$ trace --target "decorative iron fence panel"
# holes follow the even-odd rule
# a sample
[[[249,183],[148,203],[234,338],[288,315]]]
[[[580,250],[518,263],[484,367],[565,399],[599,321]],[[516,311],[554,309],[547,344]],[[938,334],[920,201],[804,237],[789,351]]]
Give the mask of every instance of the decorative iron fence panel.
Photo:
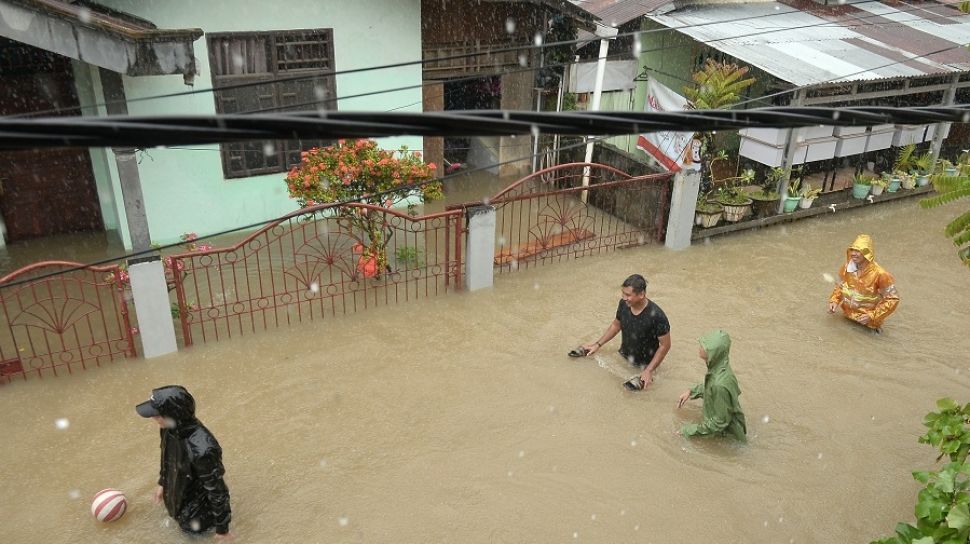
[[[516,182],[490,199],[490,204],[496,208],[496,250],[495,265],[500,273],[530,266],[589,256],[663,240],[669,210],[672,173],[654,174],[634,177],[606,165],[582,163],[571,163],[541,170]],[[583,186],[584,173],[589,177],[589,186]]]
[[[3,323],[0,327],[0,385],[18,378],[41,377],[96,366],[120,357],[135,357],[136,350],[122,278],[122,270],[119,266],[87,267],[80,263],[61,261],[36,263],[0,278],[0,304],[3,310]],[[24,282],[7,286],[19,280]]]
[[[452,211],[417,217],[365,204],[350,204],[341,206],[325,205],[309,208],[263,228],[233,247],[176,255],[167,260],[174,282],[174,289],[185,346],[239,336],[277,327],[351,313],[364,309],[428,297],[459,289],[462,281],[462,211]],[[351,218],[371,217],[380,230],[374,237],[364,233]],[[375,245],[375,236],[382,241]]]

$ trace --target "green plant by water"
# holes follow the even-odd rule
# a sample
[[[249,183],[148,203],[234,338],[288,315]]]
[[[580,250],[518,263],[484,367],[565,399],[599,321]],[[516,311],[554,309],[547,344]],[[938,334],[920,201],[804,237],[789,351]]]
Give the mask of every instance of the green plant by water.
[[[894,536],[875,541],[870,544],[964,544],[970,541],[970,465],[967,461],[967,456],[970,451],[970,403],[962,406],[952,399],[946,398],[937,401],[938,412],[931,412],[924,417],[923,425],[929,429],[917,441],[936,447],[939,452],[936,461],[947,459],[946,464],[936,471],[914,471],[912,477],[925,486],[918,492],[915,510],[915,523],[897,523]]]

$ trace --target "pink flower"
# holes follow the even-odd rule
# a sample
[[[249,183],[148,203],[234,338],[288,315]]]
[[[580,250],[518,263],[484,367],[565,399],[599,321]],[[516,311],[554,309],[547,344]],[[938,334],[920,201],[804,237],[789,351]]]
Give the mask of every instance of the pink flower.
[[[138,335],[140,331],[139,331],[138,327],[131,327],[130,332],[133,335]]]
[[[203,252],[211,250],[213,246],[209,244],[199,244],[193,249],[197,252]]]

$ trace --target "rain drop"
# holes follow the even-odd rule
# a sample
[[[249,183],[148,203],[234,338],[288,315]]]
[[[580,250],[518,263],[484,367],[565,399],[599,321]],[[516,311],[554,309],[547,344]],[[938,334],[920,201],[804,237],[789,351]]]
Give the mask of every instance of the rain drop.
[[[538,126],[534,124],[532,124],[530,128],[531,133],[533,137],[538,138],[540,135],[540,130]]]
[[[626,512],[624,508],[623,510],[621,510],[619,514],[620,516],[624,516]]]
[[[508,471],[507,473],[507,477],[512,477],[513,475],[513,471]]]
[[[500,236],[498,239],[498,243],[500,247],[505,247],[507,244],[507,240],[504,236]]]
[[[75,489],[68,491],[68,495],[70,499],[74,499],[75,500],[80,498],[81,494],[79,490]]]
[[[522,458],[525,456],[525,452],[524,450],[520,450],[518,453],[518,457],[521,458]]]
[[[830,283],[834,283],[834,278],[831,274],[827,273],[822,273],[823,280],[826,282]]]
[[[528,57],[524,53],[520,53],[518,56],[518,61],[521,67],[527,67],[528,65]]]
[[[57,429],[63,430],[67,429],[70,425],[69,419],[65,418],[57,418],[59,419],[55,420],[55,425]]]
[[[201,525],[200,521],[196,519],[192,519],[189,524],[192,531],[195,532],[199,532],[201,529]]]
[[[313,282],[309,287],[310,291],[314,293],[315,293],[319,292],[320,288],[318,282]]]
[[[634,526],[634,531],[639,531],[640,526],[638,524]]]
[[[768,526],[768,522],[767,520],[763,522],[763,526],[767,528]]]
[[[834,111],[832,115],[833,120],[838,120],[840,116],[840,111]]]
[[[490,199],[487,197],[486,197],[482,199],[482,203],[483,205],[488,206],[490,203]]]
[[[532,289],[537,290],[540,288],[538,282],[535,282]]]
[[[505,29],[508,34],[514,34],[516,27],[516,23],[514,18],[508,17],[505,22]]]
[[[276,155],[276,150],[275,146],[272,142],[268,142],[264,144],[263,149],[264,156],[269,157]]]
[[[770,422],[770,417],[767,415],[765,415],[764,417],[763,415],[762,421],[765,425],[766,424]]]
[[[543,37],[541,33],[537,32],[534,36],[534,43],[537,47],[538,46],[542,45],[543,41]]]
[[[591,515],[591,520],[594,521],[596,521],[597,517],[596,513]]]
[[[90,23],[92,18],[90,9],[82,6],[78,11],[78,16],[79,20],[83,23]]]
[[[821,460],[823,456],[824,455],[820,452],[819,454],[818,452],[817,459]]]
[[[783,517],[779,517],[778,519],[778,523],[782,523],[783,521]]]
[[[641,39],[639,34],[635,34],[633,42],[633,49],[632,53],[638,57],[642,50],[642,44]]]
[[[346,517],[342,517],[338,518],[338,523],[341,527],[345,527],[349,524],[349,519]]]
[[[321,459],[319,463],[319,464],[321,468],[325,468],[327,466],[327,462],[325,459]]]
[[[574,532],[573,534],[573,538],[576,539],[578,539],[579,535],[578,532]]]
[[[237,71],[241,71],[245,63],[243,56],[239,54],[233,54],[232,57],[232,62],[234,67]]]

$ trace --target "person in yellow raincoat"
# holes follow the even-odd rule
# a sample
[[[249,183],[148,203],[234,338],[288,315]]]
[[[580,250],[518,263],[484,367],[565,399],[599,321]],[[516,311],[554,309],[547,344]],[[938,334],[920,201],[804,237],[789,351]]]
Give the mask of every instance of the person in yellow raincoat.
[[[841,282],[834,288],[829,300],[829,312],[833,313],[840,308],[847,318],[874,330],[879,331],[885,319],[894,312],[899,302],[899,298],[895,285],[894,277],[875,261],[874,246],[870,236],[861,233],[848,248],[846,264],[840,269]]]

